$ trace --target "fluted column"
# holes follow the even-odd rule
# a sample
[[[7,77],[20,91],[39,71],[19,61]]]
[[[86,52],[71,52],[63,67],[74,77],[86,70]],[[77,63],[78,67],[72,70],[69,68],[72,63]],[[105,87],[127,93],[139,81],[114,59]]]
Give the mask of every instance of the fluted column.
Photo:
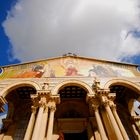
[[[44,140],[46,132],[47,125],[48,117],[48,107],[46,104],[43,114],[42,121],[40,130],[42,131],[40,131],[39,140]]]
[[[34,124],[35,122],[35,121],[36,107],[32,106],[31,110],[32,108],[32,113],[28,124],[24,138],[24,140],[30,140],[31,138],[32,133]]]
[[[109,106],[109,102],[107,101],[103,102],[103,103],[108,115],[112,125],[114,129],[114,131],[118,140],[123,140],[123,138],[119,129],[119,126],[117,124],[115,119]]]
[[[105,132],[101,119],[98,108],[98,106],[94,105],[92,105],[92,106],[94,110],[95,116],[97,123],[98,127],[101,137],[102,140],[108,140],[108,139]]]
[[[92,126],[91,121],[89,117],[89,121],[87,129],[88,135],[88,140],[95,140],[94,137],[93,130],[91,126],[91,124]]]
[[[44,109],[45,101],[46,101],[45,96],[43,99],[42,97],[39,103],[39,108],[37,117],[34,129],[33,133],[32,140],[38,140],[39,138],[39,133],[40,131],[42,118]]]
[[[117,122],[121,132],[124,139],[125,140],[129,140],[128,136],[124,128],[120,119],[116,110],[116,105],[112,103],[111,108],[114,116],[116,120],[116,122]]]
[[[139,124],[140,120],[140,116],[131,116],[132,122],[132,127],[137,138],[138,139],[140,139],[140,122]]]
[[[52,138],[53,131],[54,119],[54,115],[56,108],[55,102],[52,102],[50,106],[49,105],[50,111],[49,120],[48,125],[47,138],[47,140],[51,140]]]
[[[3,140],[4,136],[4,133],[0,134],[0,140]]]

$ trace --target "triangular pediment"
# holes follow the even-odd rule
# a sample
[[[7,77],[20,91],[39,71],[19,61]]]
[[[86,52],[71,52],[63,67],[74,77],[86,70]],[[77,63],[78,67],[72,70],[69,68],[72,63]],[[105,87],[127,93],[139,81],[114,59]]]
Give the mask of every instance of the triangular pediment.
[[[75,77],[109,77],[111,76],[116,77],[120,76],[125,77],[134,77],[137,75],[139,75],[139,72],[137,72],[137,66],[139,65],[128,64],[116,62],[101,60],[94,59],[90,58],[81,57],[73,56],[64,56],[62,57],[55,58],[49,59],[36,61],[22,64],[14,65],[9,66],[1,67],[2,71],[0,75],[1,80],[2,79],[7,78],[35,78],[48,77],[52,78],[57,77],[70,77],[68,76]]]

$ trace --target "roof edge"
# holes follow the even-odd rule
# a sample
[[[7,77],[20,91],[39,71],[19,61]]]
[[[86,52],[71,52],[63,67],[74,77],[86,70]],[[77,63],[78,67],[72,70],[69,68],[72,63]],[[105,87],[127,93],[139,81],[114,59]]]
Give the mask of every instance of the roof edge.
[[[114,63],[120,65],[125,65],[138,67],[139,65],[140,64],[136,64],[121,62],[113,61],[101,59],[97,59],[89,57],[79,56],[73,56],[69,55],[71,56],[62,56],[49,58],[36,60],[35,61],[31,61],[20,63],[8,65],[2,66],[0,66],[0,68],[4,68],[14,66],[23,65],[27,64],[40,62],[43,61],[47,61],[57,59],[65,58],[69,57],[74,58],[84,59],[97,61],[100,62]]]

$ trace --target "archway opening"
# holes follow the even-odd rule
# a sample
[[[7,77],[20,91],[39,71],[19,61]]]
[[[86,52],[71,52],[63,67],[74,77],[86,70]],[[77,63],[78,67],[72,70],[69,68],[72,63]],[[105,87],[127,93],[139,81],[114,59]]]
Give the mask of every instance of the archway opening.
[[[4,120],[3,118],[3,123],[2,132],[4,132],[6,137],[6,135],[10,135],[14,140],[21,140],[25,137],[24,136],[27,126],[31,113],[31,111],[32,101],[30,95],[32,94],[36,94],[36,91],[34,87],[30,86],[17,86],[19,87],[14,87],[7,93],[6,97],[5,97],[8,103],[7,117]]]
[[[80,133],[64,133],[64,139],[67,140],[87,140],[88,139],[87,136],[87,131],[86,130]]]
[[[81,87],[76,85],[71,85],[73,86],[66,86],[60,89],[58,93],[59,94],[61,99],[61,103],[58,105],[57,106],[57,110],[55,114],[55,118],[57,121],[57,130],[55,131],[59,132],[61,131],[64,135],[65,140],[69,140],[72,139],[74,140],[79,139],[84,140],[88,139],[87,136],[87,126],[89,114],[89,110],[88,106],[86,102],[86,97],[87,91]],[[56,123],[55,124],[56,126]]]
[[[114,84],[110,86],[110,89],[111,93],[116,93],[116,96],[115,103],[117,106],[117,112],[127,133],[129,137],[129,139],[135,139],[133,138],[137,139],[137,137],[133,126],[135,126],[136,131],[140,132],[139,131],[139,129],[132,119],[132,116],[136,116],[138,115],[135,110],[136,108],[134,106],[134,102],[138,99],[139,95],[135,89],[134,91],[134,88],[129,85],[127,86],[126,84],[125,86],[122,84]]]

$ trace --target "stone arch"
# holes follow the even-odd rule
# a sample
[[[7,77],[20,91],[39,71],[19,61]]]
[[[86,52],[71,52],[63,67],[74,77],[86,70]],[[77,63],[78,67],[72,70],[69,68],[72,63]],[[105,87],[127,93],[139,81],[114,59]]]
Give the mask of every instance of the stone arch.
[[[7,94],[14,89],[20,87],[25,86],[29,86],[33,87],[37,90],[40,90],[41,89],[39,85],[40,84],[35,83],[37,82],[29,81],[19,81],[21,82],[17,82],[13,84],[11,84],[2,90],[0,94],[2,95],[0,96],[6,97]]]
[[[3,91],[2,89],[1,96],[6,99],[8,107],[8,114],[3,124],[2,130],[6,137],[10,135],[13,139],[17,139],[19,136],[22,138],[24,137],[25,131],[27,127],[28,121],[29,123],[29,118],[31,114],[31,111],[32,101],[30,97],[30,94],[35,94],[37,89],[38,91],[40,88],[39,84],[38,84],[35,82],[27,80],[23,81],[18,81],[8,85]],[[32,90],[30,92],[30,89],[34,89]],[[13,130],[11,134],[11,129]],[[22,89],[26,88],[25,89],[25,90]],[[14,123],[15,121],[16,123],[16,124]],[[20,128],[22,127],[23,129]],[[8,120],[8,124],[7,122]]]
[[[60,89],[61,89],[66,86],[74,86],[72,85],[77,86],[78,86],[82,88],[86,91],[87,91],[88,94],[95,94],[95,93],[89,85],[82,81],[76,80],[67,80],[65,81],[64,81],[60,83],[53,89],[52,94],[53,95],[57,95]]]
[[[116,93],[116,98],[115,102],[117,106],[117,112],[124,127],[126,132],[127,132],[129,139],[132,139],[137,136],[136,135],[135,132],[137,133],[139,130],[137,124],[131,121],[132,120],[132,116],[136,116],[134,105],[135,100],[137,100],[140,95],[140,86],[134,82],[129,80],[130,79],[122,79],[118,78],[110,80],[104,85],[104,88],[110,88],[111,91],[111,87],[120,87],[120,89],[118,89],[114,90]],[[116,91],[118,90],[118,92]],[[112,90],[111,92],[113,92]],[[133,128],[132,126],[133,124]]]
[[[125,79],[121,79],[117,78],[118,79],[113,79],[108,81],[105,85],[104,88],[110,89],[109,88],[110,86],[118,84],[119,85],[125,86],[126,87],[134,91],[138,94],[140,95],[140,86],[139,86],[133,82],[130,81]],[[135,115],[134,108],[134,99],[130,99],[128,103],[128,109],[131,115]]]
[[[104,89],[109,89],[110,86],[115,84],[119,84],[120,85],[125,86],[133,90],[139,94],[140,94],[140,86],[139,86],[135,83],[125,79],[111,79],[113,80],[109,80],[104,86]]]

